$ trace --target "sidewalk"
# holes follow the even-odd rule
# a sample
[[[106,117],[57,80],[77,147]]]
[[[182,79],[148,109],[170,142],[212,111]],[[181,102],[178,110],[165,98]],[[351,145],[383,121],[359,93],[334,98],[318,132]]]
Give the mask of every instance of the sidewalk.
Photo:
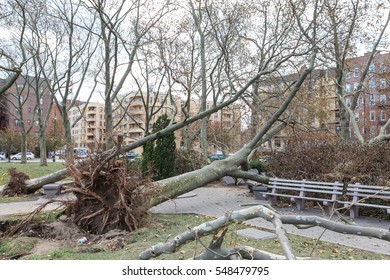
[[[19,202],[0,203],[0,220],[2,216],[17,215],[27,214],[32,212],[43,204],[49,200],[44,196],[36,200]],[[55,197],[55,199],[59,201],[63,201],[75,199],[75,196],[71,194],[62,194]],[[46,206],[44,210],[48,211],[56,209],[62,205],[61,202],[54,202],[56,203],[51,203]]]
[[[152,208],[152,212],[169,214],[178,213],[190,213],[218,217],[223,215],[230,210],[239,210],[249,206],[240,206],[244,204],[267,203],[267,200],[255,200],[253,195],[249,193],[247,188],[231,186],[227,187],[219,186],[214,186],[202,187],[180,197],[180,198],[169,201]],[[390,242],[373,238],[338,233],[327,230],[321,240],[379,253],[390,255]],[[317,227],[302,230],[290,225],[286,225],[287,232],[289,233],[311,238],[318,238],[323,233],[324,229]],[[390,222],[384,221],[378,219],[363,217],[358,217],[354,222],[360,226],[380,228],[387,230],[390,228]],[[278,208],[279,213],[286,214],[317,215],[322,215],[319,211],[308,210],[302,211],[298,211],[292,207],[287,208]],[[273,230],[274,228],[271,223],[260,218],[256,218],[248,221],[245,223],[264,229]]]

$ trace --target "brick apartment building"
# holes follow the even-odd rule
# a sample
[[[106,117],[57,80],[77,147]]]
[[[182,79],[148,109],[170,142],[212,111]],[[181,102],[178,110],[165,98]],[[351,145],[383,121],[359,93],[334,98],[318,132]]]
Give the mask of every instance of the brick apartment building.
[[[390,67],[390,53],[379,53],[374,56],[373,62],[369,65],[368,73],[363,85],[362,91],[359,96],[355,112],[355,120],[357,121],[360,132],[364,139],[368,140],[378,135],[381,128],[387,121],[390,115],[390,99],[390,85],[389,81]],[[362,74],[368,62],[369,57],[372,53],[367,53],[362,56],[347,60],[348,70],[345,76],[345,87],[346,97],[345,101],[349,107],[352,103],[352,94],[357,90]],[[352,126],[350,128],[350,135],[352,139],[356,139]]]
[[[39,137],[38,123],[37,122],[38,112],[40,112],[43,120],[45,119],[48,113],[50,114],[49,121],[54,122],[54,116],[60,116],[59,110],[54,104],[50,113],[48,109],[51,102],[51,95],[44,80],[28,76],[20,76],[12,86],[5,93],[0,96],[0,129],[4,129],[8,127],[17,132],[21,130],[21,125],[23,120],[26,129],[32,128],[29,133],[37,138]],[[52,127],[52,123],[47,125],[46,131]],[[4,83],[4,80],[0,80],[0,83]]]

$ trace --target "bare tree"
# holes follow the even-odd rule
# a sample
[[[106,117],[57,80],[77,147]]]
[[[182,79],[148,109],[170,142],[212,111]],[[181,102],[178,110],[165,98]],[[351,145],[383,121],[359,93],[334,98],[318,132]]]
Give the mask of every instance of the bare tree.
[[[37,54],[34,62],[39,74],[44,78],[48,86],[47,87],[53,98],[54,104],[60,112],[64,129],[66,148],[66,155],[69,161],[73,161],[73,150],[71,132],[71,128],[76,122],[82,118],[82,113],[77,121],[71,124],[69,118],[69,110],[77,105],[83,113],[95,89],[93,75],[88,75],[92,72],[91,62],[95,59],[94,55],[98,45],[98,40],[92,31],[95,21],[94,15],[89,12],[85,6],[84,1],[51,1],[49,5],[45,6],[45,12],[41,18],[42,24],[34,26],[33,32],[36,38],[32,47]],[[81,92],[87,97],[87,101],[80,103],[79,100]],[[47,121],[42,127],[43,131],[47,125]]]
[[[98,17],[98,21],[100,28],[98,35],[102,42],[101,59],[102,77],[97,81],[104,87],[103,94],[105,102],[106,148],[112,148],[114,144],[113,135],[114,128],[113,119],[113,110],[112,105],[116,100],[120,92],[125,93],[124,87],[132,70],[136,54],[140,46],[144,44],[148,33],[170,9],[164,3],[161,7],[147,1],[136,0],[132,1],[117,0],[109,1],[89,0],[90,7]]]
[[[367,139],[362,134],[355,117],[355,111],[357,107],[359,98],[365,99],[365,92],[364,85],[367,80],[370,66],[375,58],[375,56],[379,54],[378,50],[377,50],[383,39],[386,30],[387,30],[390,20],[390,13],[389,13],[380,31],[376,40],[373,45],[371,53],[369,56],[365,66],[360,77],[360,80],[352,96],[352,100],[351,104],[347,104],[346,99],[342,94],[338,93],[339,101],[342,107],[346,112],[346,114],[349,119],[349,123],[352,125],[354,134],[360,143],[365,143]],[[378,135],[368,140],[369,142],[382,141],[390,139],[390,135],[386,132],[390,126],[390,118],[381,128]]]
[[[345,85],[345,77],[350,71],[348,63],[348,59],[356,55],[357,51],[368,45],[372,44],[372,55],[368,60],[366,69],[363,70],[360,82],[352,99],[351,109],[353,112],[356,107],[359,96],[363,90],[363,83],[368,72],[368,68],[377,50],[378,45],[388,24],[386,20],[384,25],[380,24],[376,26],[366,24],[370,21],[381,21],[381,12],[385,6],[382,2],[369,3],[365,1],[356,0],[348,2],[340,1],[323,1],[324,12],[320,24],[324,39],[322,43],[322,56],[326,61],[330,61],[335,65],[334,70],[334,82],[336,86],[336,92],[339,97],[340,123],[340,136],[345,141],[350,140],[350,133],[349,131],[351,119],[348,108],[343,105],[343,101],[349,93],[346,92]]]
[[[215,102],[211,107],[191,117],[186,117],[182,120],[172,124],[159,133],[182,129],[188,125],[204,118],[217,111],[238,101],[248,92],[248,88],[257,81],[266,79],[279,71],[289,70],[295,72],[298,68],[296,79],[292,81],[288,91],[285,95],[280,107],[275,108],[274,112],[258,131],[251,141],[232,156],[223,161],[215,162],[198,171],[163,180],[155,183],[162,187],[165,195],[150,202],[151,206],[168,198],[184,193],[228,174],[237,177],[248,177],[263,181],[268,179],[239,171],[238,167],[247,162],[248,155],[274,133],[278,132],[284,126],[284,122],[278,123],[284,112],[313,68],[315,61],[315,44],[300,33],[290,33],[294,18],[290,12],[291,6],[285,4],[279,13],[281,17],[289,14],[290,19],[283,19],[283,24],[273,25],[267,40],[258,41],[260,47],[262,43],[267,50],[267,55],[258,57],[262,62],[258,64],[257,71],[251,73],[246,68],[243,75],[239,65],[228,71],[224,70],[224,76],[239,77],[241,79],[230,79],[229,94],[219,103]],[[142,138],[135,142],[121,147],[115,147],[102,154],[105,159],[102,164],[109,161],[121,152],[132,150],[143,145],[149,140],[155,140],[158,134],[152,134]],[[63,170],[48,176],[29,181],[28,185],[34,190],[47,183],[62,178],[67,175],[68,170]],[[223,56],[226,61],[225,65],[234,65],[235,56]],[[291,67],[306,61],[306,67]],[[270,28],[267,21],[262,20],[263,28]],[[307,24],[307,30],[315,28],[314,24]],[[241,36],[242,40],[247,41],[247,36]],[[268,12],[261,14],[261,16],[269,15]],[[259,15],[255,12],[253,20]],[[277,3],[272,7],[278,7]],[[232,8],[231,12],[236,11]]]

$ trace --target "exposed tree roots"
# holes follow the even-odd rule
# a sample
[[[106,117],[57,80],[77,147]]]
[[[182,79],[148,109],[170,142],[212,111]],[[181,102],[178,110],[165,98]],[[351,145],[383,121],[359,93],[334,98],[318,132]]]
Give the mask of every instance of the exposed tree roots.
[[[11,168],[7,171],[11,177],[11,178],[8,184],[6,185],[1,193],[1,195],[6,196],[10,196],[10,197],[29,193],[29,189],[25,187],[27,186],[26,185],[25,181],[29,179],[28,175],[22,172],[18,172],[15,168]]]
[[[74,180],[74,185],[65,187],[64,192],[73,192],[77,198],[74,202],[68,205],[65,213],[73,218],[75,223],[82,229],[88,232],[96,234],[101,234],[114,229],[133,231],[143,226],[147,212],[144,206],[147,199],[156,194],[156,191],[149,182],[144,179],[140,179],[139,175],[126,168],[119,166],[117,162],[112,165],[107,163],[103,166],[97,162],[77,169],[70,165],[68,167]]]
[[[31,221],[34,216],[43,210],[50,203],[60,203],[65,209],[63,213],[69,217],[83,232],[94,234],[104,234],[111,230],[118,230],[133,231],[145,225],[147,213],[147,201],[157,194],[157,191],[147,179],[142,179],[135,171],[122,166],[116,162],[112,164],[108,163],[103,163],[96,158],[91,160],[88,165],[82,166],[76,169],[73,165],[69,164],[68,168],[74,180],[73,184],[65,185],[61,187],[63,193],[73,192],[77,199],[62,201],[52,199],[34,211],[25,219],[8,230],[6,235],[10,236],[22,231]],[[12,186],[18,186],[20,190],[23,190],[24,177],[20,176],[21,180],[14,180],[18,185],[11,180]]]

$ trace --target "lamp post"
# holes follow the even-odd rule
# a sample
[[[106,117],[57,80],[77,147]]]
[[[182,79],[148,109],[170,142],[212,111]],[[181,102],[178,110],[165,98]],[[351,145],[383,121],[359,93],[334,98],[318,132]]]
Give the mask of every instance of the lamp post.
[[[52,157],[52,161],[55,162],[56,160],[55,156],[56,158],[56,111],[54,114],[54,151]]]

